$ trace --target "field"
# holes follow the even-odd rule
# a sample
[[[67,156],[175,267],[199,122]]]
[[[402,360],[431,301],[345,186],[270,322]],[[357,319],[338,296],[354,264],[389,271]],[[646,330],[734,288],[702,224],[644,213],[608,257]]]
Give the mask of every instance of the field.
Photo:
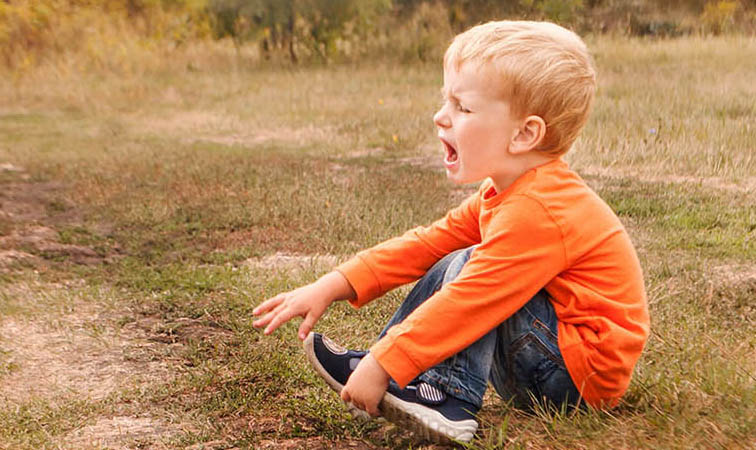
[[[226,48],[189,50],[114,67],[80,70],[75,60],[50,63],[22,73],[2,73],[0,88],[0,448],[428,448],[385,422],[356,423],[306,362],[292,323],[267,338],[252,326],[251,310],[268,296],[313,280],[358,250],[436,218],[475,188],[451,186],[445,178],[431,117],[440,100],[441,72],[439,66],[371,64],[304,68],[255,66]],[[482,430],[469,448],[756,448],[756,150],[756,39],[743,37],[689,38],[674,40],[589,39],[599,71],[599,92],[591,122],[567,160],[622,218],[636,245],[645,271],[653,332],[622,405],[610,412],[526,415],[490,396],[482,413]],[[336,304],[315,328],[352,347],[368,347],[403,296],[405,287],[358,311]]]

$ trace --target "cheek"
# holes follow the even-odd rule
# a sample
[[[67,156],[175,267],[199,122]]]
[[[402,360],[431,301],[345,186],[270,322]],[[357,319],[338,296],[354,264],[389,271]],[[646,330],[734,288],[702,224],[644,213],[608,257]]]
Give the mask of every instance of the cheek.
[[[463,144],[479,153],[487,150],[496,145],[497,140],[500,138],[499,134],[487,127],[481,126],[478,124],[468,124],[460,134],[459,139]]]
[[[479,143],[484,140],[485,133],[484,129],[474,122],[461,122],[456,128],[457,140],[467,143]]]

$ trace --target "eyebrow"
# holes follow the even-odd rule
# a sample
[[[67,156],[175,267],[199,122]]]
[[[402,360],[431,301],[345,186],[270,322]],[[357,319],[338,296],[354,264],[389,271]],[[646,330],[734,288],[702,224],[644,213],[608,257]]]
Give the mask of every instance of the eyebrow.
[[[448,89],[445,87],[440,88],[440,92],[443,98],[448,99],[459,100],[459,97],[453,93]]]

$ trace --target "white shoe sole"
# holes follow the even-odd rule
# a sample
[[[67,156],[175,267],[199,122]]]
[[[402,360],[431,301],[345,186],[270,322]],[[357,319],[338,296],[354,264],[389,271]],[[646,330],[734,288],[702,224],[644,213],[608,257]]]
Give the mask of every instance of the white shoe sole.
[[[473,439],[478,427],[477,421],[473,419],[461,421],[450,421],[439,412],[419,404],[405,401],[386,391],[379,405],[379,408],[386,420],[410,430],[427,440],[435,443],[468,442]],[[315,356],[313,342],[314,336],[311,332],[304,341],[304,347],[306,356],[317,372],[335,392],[340,393],[343,386],[328,373]],[[373,419],[369,414],[349,403],[349,411],[354,417],[367,420]]]
[[[477,421],[473,419],[461,421],[451,421],[437,411],[416,403],[407,402],[387,392],[384,396],[379,406],[384,417],[389,421],[395,424],[400,425],[416,433],[428,441],[442,444],[457,441],[466,443],[472,440],[478,427]]]

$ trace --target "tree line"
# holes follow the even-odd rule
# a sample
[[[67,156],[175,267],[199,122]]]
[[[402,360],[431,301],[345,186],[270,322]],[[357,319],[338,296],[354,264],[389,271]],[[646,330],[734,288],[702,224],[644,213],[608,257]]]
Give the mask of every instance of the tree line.
[[[77,34],[94,26],[117,28],[122,35],[136,36],[146,41],[169,41],[178,46],[194,40],[213,39],[229,39],[239,48],[249,45],[257,46],[262,59],[283,59],[296,63],[306,61],[332,61],[390,54],[401,59],[422,61],[436,58],[454,34],[476,23],[499,18],[546,20],[556,22],[582,33],[609,33],[627,35],[670,37],[687,34],[755,33],[756,27],[756,0],[391,0],[0,0],[0,52],[7,66],[17,64],[29,55],[77,45]]]

